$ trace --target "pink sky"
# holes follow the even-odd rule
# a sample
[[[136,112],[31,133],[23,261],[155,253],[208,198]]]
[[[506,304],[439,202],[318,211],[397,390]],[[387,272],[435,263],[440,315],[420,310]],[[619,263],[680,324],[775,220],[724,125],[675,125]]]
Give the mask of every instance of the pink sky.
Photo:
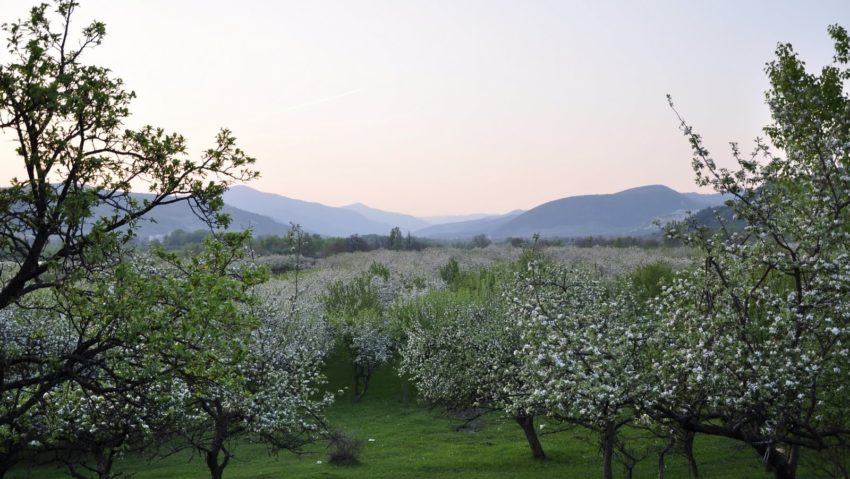
[[[219,126],[233,129],[244,149],[257,158],[262,177],[252,187],[334,206],[362,202],[377,208],[419,215],[503,212],[570,195],[611,192],[646,184],[664,184],[681,191],[694,191],[688,146],[663,95],[671,92],[681,113],[703,134],[720,164],[728,166],[727,141],[749,142],[769,119],[762,95],[767,86],[763,71],[778,41],[791,42],[810,66],[820,66],[832,57],[826,26],[837,22],[850,27],[850,4],[846,0],[811,3],[766,1],[733,2],[351,1],[268,2],[260,1],[82,0],[77,26],[94,17],[107,22],[108,38],[87,60],[111,67],[138,95],[129,126],[151,123],[186,134],[195,151],[207,147]],[[18,173],[10,139],[0,137],[0,183]],[[4,0],[0,6],[0,23],[24,16],[32,1]]]

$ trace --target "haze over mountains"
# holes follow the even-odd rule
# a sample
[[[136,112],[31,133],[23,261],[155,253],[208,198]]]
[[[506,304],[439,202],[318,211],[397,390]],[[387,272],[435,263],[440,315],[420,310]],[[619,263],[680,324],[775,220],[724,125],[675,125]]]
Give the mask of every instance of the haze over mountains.
[[[346,237],[351,235],[386,234],[395,226],[418,237],[441,239],[467,239],[482,233],[495,240],[510,237],[529,237],[536,233],[544,237],[618,236],[632,235],[637,236],[658,232],[655,220],[666,221],[683,218],[687,213],[722,204],[723,198],[718,194],[680,193],[662,185],[649,185],[630,189],[616,193],[567,197],[548,202],[526,211],[517,210],[503,215],[469,215],[476,219],[456,221],[464,217],[442,217],[437,221],[400,213],[383,211],[358,203],[342,207],[334,207],[259,191],[246,186],[233,186],[224,196],[227,211],[232,217],[231,229],[253,228],[256,235],[285,234],[290,222],[299,224],[307,231],[326,236]],[[194,217],[187,205],[181,204],[167,207],[157,213],[156,223],[144,223],[139,233],[142,238],[162,235],[177,229],[190,230],[202,228],[203,224]]]

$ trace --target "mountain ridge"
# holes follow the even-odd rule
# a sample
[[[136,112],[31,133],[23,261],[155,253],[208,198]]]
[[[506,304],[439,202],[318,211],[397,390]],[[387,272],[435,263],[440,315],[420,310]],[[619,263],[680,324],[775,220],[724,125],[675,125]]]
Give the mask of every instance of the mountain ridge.
[[[529,237],[536,234],[546,237],[621,236],[639,236],[658,232],[653,222],[682,219],[688,211],[696,212],[705,208],[723,205],[723,195],[691,192],[681,193],[663,185],[646,185],[607,194],[567,196],[546,202],[528,210],[516,210],[500,215],[489,215],[475,219],[434,224],[425,219],[402,213],[386,211],[358,203],[337,207],[291,198],[274,193],[260,191],[244,185],[235,185],[224,194],[224,212],[233,216],[230,230],[251,227],[256,235],[285,234],[291,223],[299,224],[307,231],[325,236],[344,237],[353,235],[388,234],[394,226],[420,237],[445,240],[470,238],[482,234],[495,239],[514,237]],[[207,227],[191,211],[188,205],[182,203],[155,210],[152,216],[155,222],[141,221],[138,235],[143,238],[161,236],[177,229],[189,230]]]

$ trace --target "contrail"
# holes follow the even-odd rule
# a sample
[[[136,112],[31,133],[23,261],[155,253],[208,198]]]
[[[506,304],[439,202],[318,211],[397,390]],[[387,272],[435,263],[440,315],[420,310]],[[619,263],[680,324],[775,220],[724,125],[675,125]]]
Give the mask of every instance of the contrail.
[[[336,100],[353,94],[359,92],[363,88],[358,88],[343,93],[310,101],[284,108],[279,111],[290,111],[304,108],[319,104],[328,102]]]

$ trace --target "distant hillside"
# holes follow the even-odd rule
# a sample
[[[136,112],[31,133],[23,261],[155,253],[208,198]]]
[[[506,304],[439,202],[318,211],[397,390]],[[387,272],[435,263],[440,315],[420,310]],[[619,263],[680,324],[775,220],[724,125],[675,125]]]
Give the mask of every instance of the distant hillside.
[[[543,204],[524,213],[501,227],[494,233],[496,237],[517,236],[529,236],[537,232],[545,237],[573,237],[578,236],[639,234],[649,232],[654,220],[682,216],[689,210],[695,211],[704,207],[702,203],[662,185],[652,185],[627,190],[613,194],[568,197]]]
[[[262,215],[267,216],[280,223],[287,224],[291,222],[299,224],[306,230],[310,232],[328,236],[346,237],[355,234],[388,234],[393,225],[372,220],[355,211],[343,208],[332,207],[316,203],[293,199],[277,194],[261,192],[246,186],[233,186],[224,195],[224,200],[226,204]]]
[[[736,231],[741,231],[746,227],[746,222],[735,218],[732,209],[725,205],[708,207],[695,213],[692,218],[693,222],[698,225],[707,227],[712,230],[718,230],[721,225],[720,220],[724,223],[728,229]]]
[[[208,228],[206,224],[196,216],[186,201],[157,207],[139,221],[136,235],[139,239],[148,240],[164,236],[176,230],[181,229],[188,232]],[[230,215],[231,221],[228,231],[241,231],[249,228],[253,230],[254,235],[285,235],[289,229],[288,225],[277,222],[268,217],[246,211],[226,204],[222,211]],[[133,197],[141,201],[154,198],[151,194],[133,193]],[[113,213],[108,208],[102,207],[95,211],[95,216],[104,216]]]
[[[478,213],[476,214],[457,215],[435,216],[427,216],[421,218],[431,225],[454,223],[497,217],[503,215]]]
[[[515,211],[504,215],[490,216],[480,219],[455,222],[430,226],[417,231],[413,234],[417,236],[436,239],[467,239],[479,234],[483,234],[491,236],[503,225],[520,215],[523,211]]]
[[[723,197],[718,194],[680,193],[660,184],[635,188],[612,194],[567,197],[543,204],[527,211],[518,210],[507,214],[441,224],[433,224],[411,215],[380,210],[359,203],[340,208],[258,191],[246,186],[234,186],[224,194],[225,212],[232,216],[231,230],[253,229],[255,235],[284,235],[290,222],[298,223],[307,231],[327,236],[342,237],[353,235],[385,235],[396,226],[419,237],[438,239],[468,239],[481,233],[495,239],[511,237],[530,237],[537,232],[544,237],[639,236],[658,232],[653,220],[665,221],[683,219],[687,211],[698,212],[708,224],[713,218],[710,213],[702,212],[706,207],[722,207]],[[140,222],[138,236],[143,239],[162,236],[178,229],[192,231],[206,227],[184,202],[157,208],[148,220]],[[145,199],[147,195],[137,194],[136,198]]]
[[[723,204],[725,200],[729,198],[729,195],[724,195],[720,193],[705,193],[687,192],[681,194],[706,206],[719,206]]]
[[[432,224],[422,219],[406,214],[385,211],[369,207],[361,203],[354,204],[341,207],[356,212],[369,219],[387,225],[398,226],[403,232],[414,231],[430,226]]]
[[[563,237],[606,236],[651,234],[659,230],[653,224],[654,220],[666,221],[683,218],[687,212],[700,210],[710,203],[718,200],[709,195],[681,194],[663,185],[652,185],[626,190],[615,194],[589,195],[568,197],[546,203],[519,214],[488,220],[482,220],[430,227],[419,231],[420,235],[438,238],[467,238],[479,234],[486,234],[492,238],[529,237],[536,233],[544,237]]]

